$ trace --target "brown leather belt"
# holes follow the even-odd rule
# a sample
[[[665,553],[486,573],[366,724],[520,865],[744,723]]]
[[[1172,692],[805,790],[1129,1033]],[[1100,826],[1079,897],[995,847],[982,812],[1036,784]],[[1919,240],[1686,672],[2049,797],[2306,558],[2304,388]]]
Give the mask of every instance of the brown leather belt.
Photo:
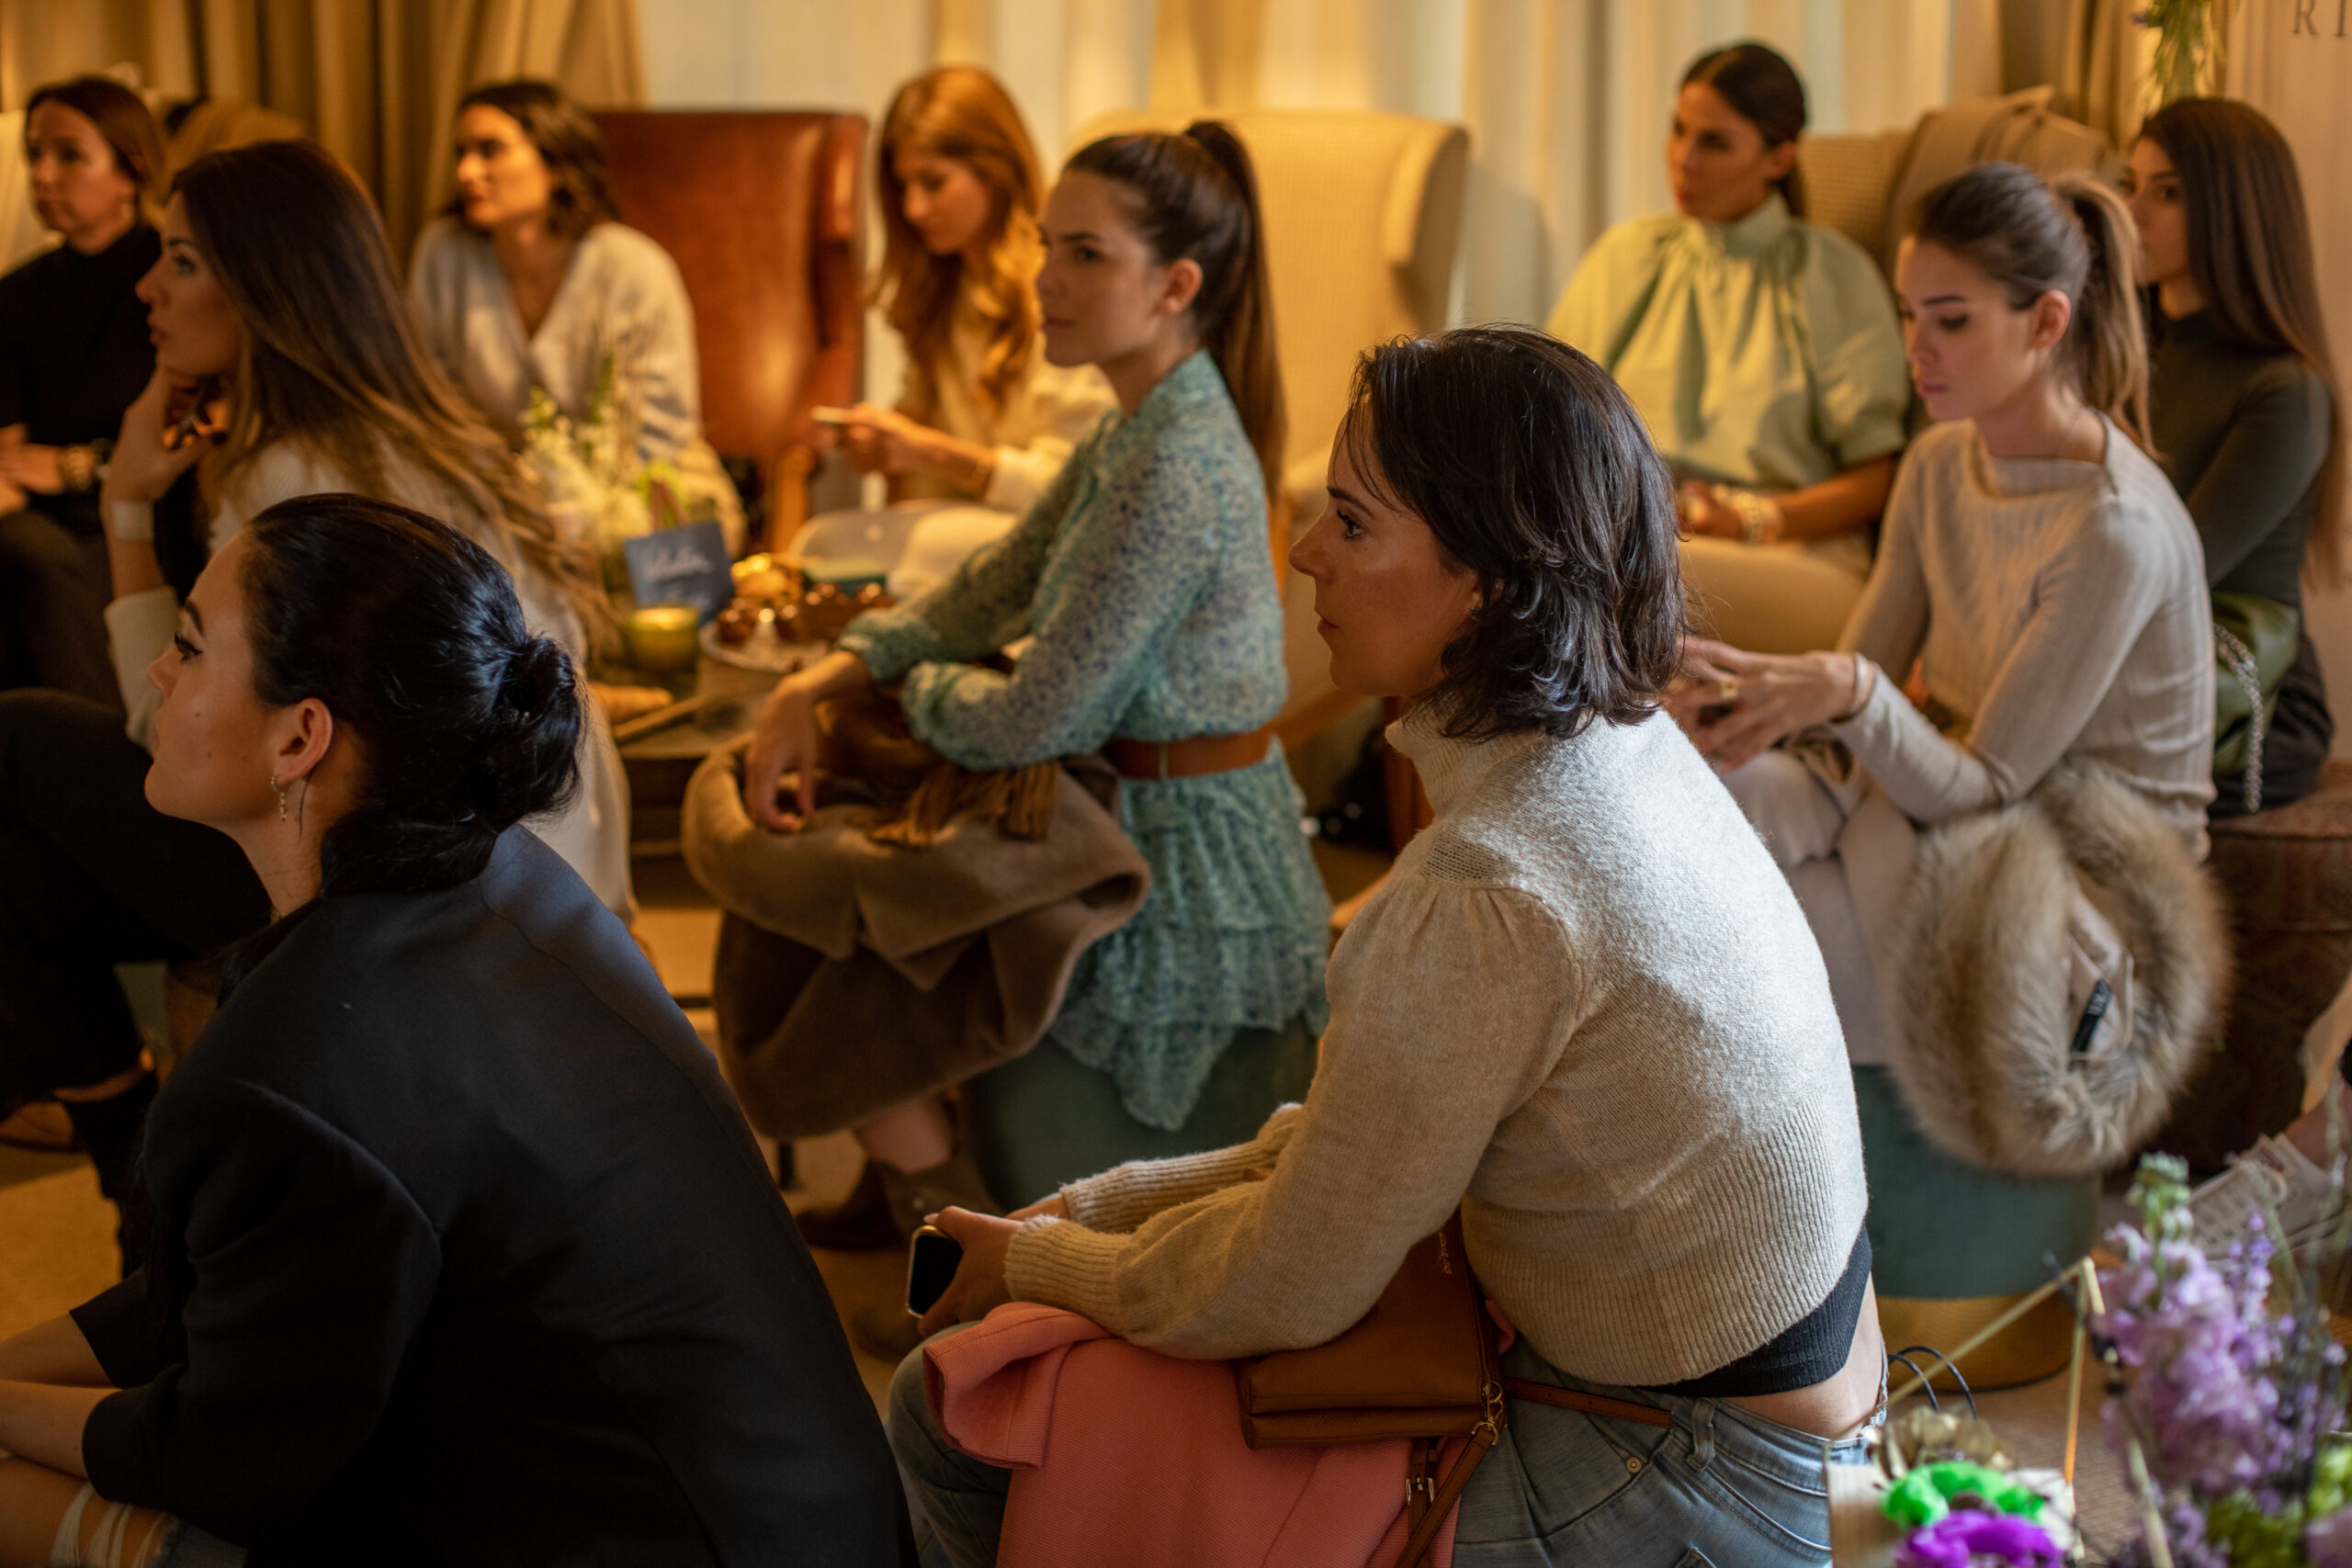
[[[1261,728],[1242,734],[1192,737],[1167,742],[1153,742],[1115,736],[1104,744],[1102,753],[1118,773],[1132,779],[1151,780],[1193,777],[1237,770],[1255,764],[1268,755],[1271,730]]]

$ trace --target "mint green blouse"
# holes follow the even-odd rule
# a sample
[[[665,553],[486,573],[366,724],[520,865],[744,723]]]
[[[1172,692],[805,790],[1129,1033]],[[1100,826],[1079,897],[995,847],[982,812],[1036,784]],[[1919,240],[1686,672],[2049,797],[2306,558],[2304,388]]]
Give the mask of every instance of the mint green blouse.
[[[1611,228],[1582,259],[1546,325],[1552,334],[1589,355],[1611,372],[1634,402],[1678,476],[1775,491],[1804,488],[1902,447],[1910,391],[1905,352],[1888,288],[1868,254],[1839,233],[1793,217],[1777,193],[1748,216],[1728,226],[1670,214],[1634,220]]]
[[[838,643],[864,658],[877,682],[904,678],[900,699],[913,733],[961,765],[987,771],[1094,750],[1114,735],[1152,741],[1247,732],[1271,721],[1285,697],[1281,599],[1270,560],[1263,475],[1217,367],[1204,350],[1170,371],[1129,416],[1106,415],[1012,532],[977,551],[950,579],[904,605],[859,615]],[[1174,1130],[1189,1116],[1218,1056],[1241,1028],[1276,1029],[1296,1017],[1319,1032],[1329,904],[1301,829],[1303,803],[1279,747],[1253,766],[1198,777],[1121,781],[1121,823],[1152,870],[1144,908],[1083,955],[1049,1035],[1076,1059],[1112,1077],[1129,1112],[1147,1124]],[[969,663],[1026,632],[1035,639],[1010,676]]]

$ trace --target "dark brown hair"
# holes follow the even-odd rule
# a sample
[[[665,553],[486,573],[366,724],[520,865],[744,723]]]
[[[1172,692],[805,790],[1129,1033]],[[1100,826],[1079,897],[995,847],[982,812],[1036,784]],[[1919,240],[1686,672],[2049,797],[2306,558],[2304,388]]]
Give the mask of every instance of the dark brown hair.
[[[366,191],[333,154],[311,141],[274,141],[216,152],[192,163],[174,182],[196,247],[243,321],[243,345],[225,438],[199,472],[207,491],[216,496],[239,468],[269,446],[285,441],[334,464],[367,489],[387,491],[386,458],[402,460],[510,540],[519,556],[566,591],[586,626],[595,627],[599,612],[576,554],[560,543],[528,478],[505,444],[427,359],[399,287],[381,224]]]
[[[1702,54],[1687,69],[1680,85],[1703,85],[1719,94],[1735,112],[1756,128],[1769,149],[1797,141],[1809,123],[1805,89],[1793,66],[1776,51],[1758,41],[1745,40]],[[1791,213],[1802,217],[1805,210],[1802,177],[1793,163],[1788,174],[1774,183]]]
[[[876,177],[887,243],[873,297],[908,346],[909,412],[927,422],[935,412],[934,368],[949,360],[952,321],[961,297],[993,328],[981,359],[978,391],[1000,410],[1017,389],[1035,353],[1042,317],[1034,286],[1043,255],[1037,227],[1045,186],[1035,153],[1016,107],[996,78],[975,67],[952,64],[926,72],[900,87],[887,112],[877,150]],[[992,195],[984,275],[969,272],[964,256],[933,256],[927,251],[904,215],[905,191],[892,159],[900,147],[915,148],[966,164]]]
[[[2060,292],[2069,299],[2073,314],[2053,359],[2086,402],[2104,412],[2145,451],[2154,446],[2149,430],[2146,333],[2133,276],[2137,231],[2120,196],[2088,175],[2068,175],[2052,180],[2012,162],[1979,164],[1928,191],[1911,215],[1905,231],[1917,243],[1935,244],[1975,266],[2000,287],[2012,309],[2024,310],[2047,292]]]
[[[2307,206],[2292,150],[2276,126],[2255,107],[2234,100],[2189,96],[2166,105],[2143,123],[2139,135],[2161,148],[2179,177],[2185,204],[2189,269],[2219,336],[2239,347],[2267,354],[2292,353],[2325,385],[2330,402],[2331,435],[2309,547],[2320,581],[2337,581],[2348,561],[2344,480],[2346,415],[2323,317]]]
[[[31,112],[45,103],[56,103],[90,119],[112,152],[119,170],[137,186],[141,212],[150,215],[161,198],[167,172],[165,148],[160,127],[139,94],[106,76],[86,75],[40,86],[28,99],[26,127],[29,137]]]
[[[479,85],[459,101],[458,113],[477,105],[494,108],[514,120],[543,160],[553,181],[547,222],[553,232],[569,237],[582,235],[600,222],[618,220],[619,211],[611,191],[600,135],[593,119],[553,83],[534,79],[517,79]],[[463,198],[454,196],[442,213],[463,220]]]
[[[562,807],[578,791],[577,740],[586,720],[575,667],[558,642],[529,632],[509,574],[497,559],[447,524],[402,507],[349,493],[298,496],[260,512],[244,530],[250,547],[242,578],[256,699],[274,708],[318,698],[356,750],[353,809],[328,828],[321,841],[321,899],[362,893],[422,892],[458,886],[483,872],[502,833],[523,818]],[[319,908],[315,898],[232,948],[223,969],[223,998]]]
[[[1250,155],[1231,129],[1222,122],[1203,119],[1180,133],[1148,132],[1099,139],[1072,156],[1065,171],[1087,173],[1125,187],[1129,220],[1160,264],[1189,258],[1198,263],[1204,277],[1191,310],[1200,338],[1220,371],[1262,470],[1272,509],[1278,513],[1288,416],[1275,344],[1273,313],[1257,183]]]
[[[1426,698],[1439,705],[1447,735],[1478,739],[1536,728],[1555,737],[1577,734],[1595,718],[1632,724],[1654,712],[1678,670],[1686,624],[1672,480],[1640,417],[1612,378],[1585,355],[1530,327],[1459,328],[1430,338],[1398,338],[1362,355],[1340,438],[1374,497],[1423,519],[1450,563],[1477,574],[1485,600],[1467,630],[1443,651],[1443,678]]]

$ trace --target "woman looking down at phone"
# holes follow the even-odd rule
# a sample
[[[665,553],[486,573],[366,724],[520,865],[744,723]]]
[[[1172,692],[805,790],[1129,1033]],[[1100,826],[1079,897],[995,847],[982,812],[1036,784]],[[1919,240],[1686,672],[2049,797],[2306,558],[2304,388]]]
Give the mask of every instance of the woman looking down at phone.
[[[1046,491],[1078,445],[1116,403],[1110,388],[1091,365],[1057,365],[1046,353],[1035,284],[1045,254],[1037,225],[1046,190],[1033,145],[1012,100],[993,76],[974,67],[951,64],[927,72],[900,87],[883,122],[875,164],[887,246],[873,293],[908,355],[904,383],[895,408],[861,403],[840,413],[844,450],[853,468],[890,477],[896,513],[912,522],[890,582],[903,599],[942,579],[972,550],[1007,531]]]
[[[860,616],[828,658],[781,683],[763,711],[746,762],[747,806],[756,820],[786,831],[814,807],[815,704],[831,694],[895,682],[911,732],[964,768],[993,771],[1102,749],[1120,773],[1119,818],[1153,873],[1148,898],[1132,920],[1086,951],[1046,1038],[1025,1056],[970,1081],[967,1104],[999,1130],[993,1181],[1015,1200],[1134,1154],[1213,1146],[1304,1087],[1313,1069],[1329,904],[1297,825],[1300,800],[1280,750],[1264,730],[1284,697],[1280,604],[1267,520],[1283,423],[1254,176],[1242,146],[1222,124],[1203,121],[1183,133],[1111,137],[1078,152],[1048,201],[1039,294],[1046,355],[1058,365],[1100,367],[1120,402],[1016,526],[912,604]],[[944,1167],[954,1143],[941,1106],[924,1099],[860,1128],[874,1182]],[[971,1182],[902,1182],[894,1217],[902,1230],[941,1201],[966,1201]],[[1010,675],[971,663],[1024,630],[1035,638]]]
[[[1783,658],[1694,639],[1676,709],[1798,884],[1838,988],[1848,1043],[1856,1064],[1885,1064],[1895,1032],[1881,1020],[1871,936],[1894,932],[1916,852],[1911,830],[2020,802],[2064,760],[2089,760],[2120,777],[2201,860],[2211,760],[2214,667],[2203,563],[2194,526],[2163,471],[2146,453],[2146,344],[2132,280],[2133,228],[2120,197],[2087,178],[2055,183],[2013,164],[1980,165],[1928,193],[1898,253],[1897,287],[1914,378],[1937,424],[1913,444],[1895,488],[1877,569],[1836,650]],[[1816,726],[1843,750],[1767,750]],[[1916,663],[1922,701],[1905,694]]]
[[[1801,911],[1735,805],[1660,707],[1684,623],[1670,479],[1627,399],[1590,359],[1532,330],[1498,327],[1391,344],[1367,353],[1331,462],[1329,508],[1296,546],[1341,690],[1410,700],[1390,739],[1414,759],[1436,810],[1331,956],[1331,1019],[1311,1091],[1238,1147],[1108,1169],[1005,1220],[947,1210],[937,1222],[964,1247],[957,1278],[922,1325],[934,1331],[1013,1298],[1067,1307],[1140,1346],[1183,1358],[1243,1357],[1329,1341],[1371,1309],[1410,1247],[1460,1207],[1471,1268],[1519,1331],[1508,1374],[1657,1408],[1671,1420],[1658,1427],[1521,1401],[1460,1503],[1455,1563],[1821,1563],[1827,1555],[1822,1450],[1868,1419],[1883,1388],[1858,1129],[1831,998]],[[888,1417],[929,1562],[993,1561],[1008,1474],[948,1448],[931,1421],[919,1355],[900,1365]]]
[[[145,791],[158,810],[226,836],[266,889],[277,921],[234,953],[220,1010],[155,1101],[140,1167],[157,1214],[150,1267],[64,1316],[1,1344],[0,1568],[231,1568],[239,1563],[899,1563],[904,1526],[890,1458],[818,1277],[716,1066],[616,919],[523,821],[547,816],[576,785],[584,693],[564,649],[529,628],[507,570],[458,530],[401,507],[345,494],[276,504],[222,546],[181,608],[175,640],[151,669],[159,694]]]

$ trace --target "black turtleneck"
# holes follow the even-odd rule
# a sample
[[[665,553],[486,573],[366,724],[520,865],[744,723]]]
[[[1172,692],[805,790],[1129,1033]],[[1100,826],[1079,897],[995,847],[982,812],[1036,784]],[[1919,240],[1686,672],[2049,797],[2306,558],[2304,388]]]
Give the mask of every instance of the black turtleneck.
[[[2252,593],[2301,607],[2302,570],[2331,437],[2329,393],[2324,383],[2297,355],[2231,344],[2207,310],[2172,320],[2156,317],[2160,333],[2151,366],[2151,421],[2160,462],[2185,501],[2203,543],[2209,584],[2216,592]],[[2263,753],[2263,804],[2267,807],[2289,804],[2312,791],[2331,748],[2334,729],[2319,660],[2305,627],[2294,660],[2281,681]],[[2244,813],[2243,780],[2223,774],[2209,814],[2218,819]]]
[[[145,310],[133,288],[160,255],[160,238],[153,228],[139,222],[107,249],[88,256],[62,244],[0,277],[0,426],[25,424],[28,443],[54,446],[85,444],[117,434],[123,412],[144,388],[154,367]],[[85,512],[95,521],[95,502],[87,498],[33,497],[33,503],[60,516]]]
[[[2331,413],[2327,389],[2296,355],[2239,346],[2227,341],[2207,310],[2163,321],[2151,368],[2151,412],[2158,459],[2185,501],[2204,545],[2210,585],[2216,591],[2254,593],[2299,606],[2305,545],[2319,499],[2318,479],[2328,454]]]

